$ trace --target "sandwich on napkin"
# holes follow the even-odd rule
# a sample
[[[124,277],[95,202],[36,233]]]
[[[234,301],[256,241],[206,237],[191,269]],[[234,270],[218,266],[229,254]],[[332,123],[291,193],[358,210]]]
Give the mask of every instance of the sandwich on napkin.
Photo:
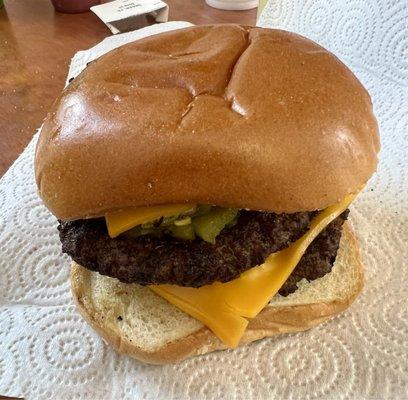
[[[282,333],[305,330],[348,308],[363,286],[363,273],[356,239],[347,224],[350,205],[376,169],[379,146],[378,130],[369,94],[349,69],[332,54],[306,38],[285,31],[234,25],[213,25],[192,27],[148,37],[111,51],[90,64],[60,95],[45,121],[36,150],[35,171],[39,193],[48,209],[58,218],[62,250],[73,258],[71,269],[72,292],[81,314],[116,350],[149,363],[166,363]]]

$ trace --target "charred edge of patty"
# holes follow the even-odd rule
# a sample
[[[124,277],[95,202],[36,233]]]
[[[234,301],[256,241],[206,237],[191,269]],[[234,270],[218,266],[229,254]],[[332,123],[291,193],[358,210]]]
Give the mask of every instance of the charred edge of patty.
[[[316,212],[285,214],[279,214],[248,211],[242,211],[236,225],[221,232],[214,246],[199,239],[190,242],[168,236],[154,237],[149,235],[133,238],[122,235],[114,239],[109,238],[104,219],[95,219],[60,222],[59,229],[63,251],[69,255],[79,264],[89,269],[120,280],[125,283],[137,283],[142,285],[157,284],[174,284],[182,286],[198,287],[218,281],[226,282],[236,278],[246,270],[260,264],[271,254],[287,247],[306,233]],[[315,279],[330,271],[336,255],[341,235],[341,227],[348,214],[348,209],[324,230],[311,245],[288,280],[280,290],[281,295],[286,295],[296,290],[296,283],[303,278],[310,280]]]

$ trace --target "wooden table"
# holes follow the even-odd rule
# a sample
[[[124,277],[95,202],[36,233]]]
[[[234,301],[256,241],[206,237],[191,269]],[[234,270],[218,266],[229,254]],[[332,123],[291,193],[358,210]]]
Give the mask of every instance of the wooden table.
[[[0,176],[2,176],[28,143],[36,129],[40,126],[50,106],[63,87],[71,58],[77,51],[91,47],[109,35],[110,31],[104,25],[92,12],[80,14],[63,14],[55,12],[49,0],[5,0],[5,8],[0,9]],[[183,20],[198,24],[220,23],[231,22],[254,25],[256,18],[256,10],[242,11],[225,11],[213,9],[205,4],[204,0],[166,0],[170,8],[169,20]]]

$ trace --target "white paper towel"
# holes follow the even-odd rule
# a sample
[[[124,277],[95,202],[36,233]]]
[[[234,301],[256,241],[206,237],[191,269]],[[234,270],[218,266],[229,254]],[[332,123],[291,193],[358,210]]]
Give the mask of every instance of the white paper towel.
[[[71,299],[68,280],[69,257],[61,255],[55,220],[43,206],[37,196],[33,175],[33,157],[36,137],[0,181],[0,395],[24,396],[28,399],[115,399],[253,399],[257,398],[300,399],[325,398],[335,399],[364,398],[407,399],[408,387],[408,308],[406,303],[408,274],[406,263],[408,240],[408,68],[406,51],[408,47],[408,12],[406,1],[366,0],[353,1],[287,0],[271,2],[263,12],[260,23],[264,26],[280,27],[302,33],[329,48],[348,64],[368,88],[373,97],[382,135],[381,159],[378,172],[352,208],[351,221],[361,239],[363,258],[366,265],[366,287],[357,301],[346,313],[308,332],[264,340],[233,351],[219,352],[185,361],[179,365],[149,366],[116,354],[89,328],[76,311]],[[189,25],[180,23],[169,23],[109,38],[88,51],[79,53],[74,57],[68,77],[76,76],[90,60],[119,45],[159,31]]]

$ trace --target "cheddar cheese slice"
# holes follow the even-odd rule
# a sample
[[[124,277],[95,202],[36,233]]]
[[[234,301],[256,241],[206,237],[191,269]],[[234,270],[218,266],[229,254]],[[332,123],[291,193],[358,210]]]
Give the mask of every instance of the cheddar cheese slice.
[[[339,216],[351,203],[356,195],[349,195],[341,202],[327,208],[318,214],[312,221],[308,232],[286,249],[272,254],[268,257],[262,265],[254,267],[241,274],[239,278],[226,283],[215,283],[198,288],[185,287],[174,285],[150,285],[150,289],[205,325],[229,347],[233,348],[237,346],[248,324],[247,318],[252,318],[256,317],[283,285],[290,275],[311,243],[329,223]]]
[[[162,217],[169,217],[183,213],[184,213],[195,208],[195,205],[187,204],[172,204],[168,205],[162,205],[146,207],[131,207],[110,213],[105,216],[107,226],[109,235],[111,238],[115,238],[122,233],[138,225],[153,221]]]

